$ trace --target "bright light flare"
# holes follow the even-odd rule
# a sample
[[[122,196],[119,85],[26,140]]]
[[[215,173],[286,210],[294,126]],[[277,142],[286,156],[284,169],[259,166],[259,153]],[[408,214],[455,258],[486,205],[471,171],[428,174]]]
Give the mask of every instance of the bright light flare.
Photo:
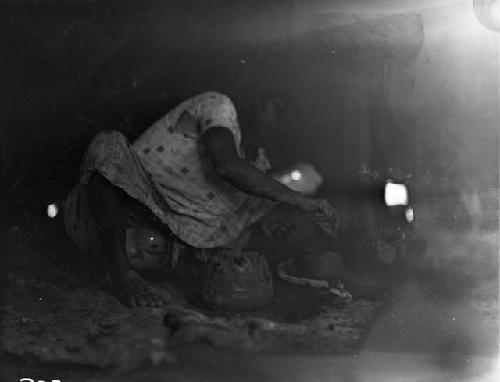
[[[500,24],[500,1],[497,1],[492,7],[491,11],[492,19],[498,24]]]
[[[295,181],[299,181],[302,177],[302,175],[300,171],[296,170],[292,171],[290,175],[291,179]]]
[[[491,30],[500,31],[500,0],[473,0],[473,6],[475,15],[482,25]]]
[[[289,188],[307,195],[313,195],[321,185],[323,182],[323,178],[311,164],[299,163],[291,169],[274,173],[272,176],[281,183],[285,185]]]
[[[414,211],[412,207],[407,207],[405,211],[405,217],[407,222],[409,223],[413,222],[414,218]]]
[[[408,205],[408,191],[406,185],[402,184],[393,183],[392,181],[388,181],[385,186],[384,195],[384,199],[387,206]]]
[[[492,369],[484,376],[478,381],[483,382],[496,382],[500,380],[500,358],[497,358],[497,359],[493,361]]]
[[[55,204],[49,204],[47,207],[47,214],[49,218],[54,218],[58,215],[59,211],[58,206]]]
[[[500,379],[500,358],[496,358],[498,359],[495,362],[495,364],[493,370],[492,375],[495,381],[499,381]]]

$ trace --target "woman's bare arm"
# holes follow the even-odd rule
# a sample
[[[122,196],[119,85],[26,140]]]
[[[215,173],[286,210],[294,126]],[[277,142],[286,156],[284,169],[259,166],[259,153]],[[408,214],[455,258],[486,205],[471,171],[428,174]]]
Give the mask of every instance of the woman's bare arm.
[[[308,198],[297,192],[290,189],[256,168],[250,163],[238,155],[233,135],[227,128],[221,127],[212,127],[203,134],[202,141],[208,151],[214,169],[219,176],[246,193],[282,203],[286,203],[297,207],[307,212],[317,212],[332,215],[336,212],[326,201],[317,199]]]

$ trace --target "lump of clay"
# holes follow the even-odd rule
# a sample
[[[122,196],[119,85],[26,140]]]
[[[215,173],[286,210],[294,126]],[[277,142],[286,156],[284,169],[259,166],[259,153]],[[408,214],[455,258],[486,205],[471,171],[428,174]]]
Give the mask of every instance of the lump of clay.
[[[219,249],[213,250],[206,256],[195,256],[193,266],[189,267],[192,271],[185,275],[184,283],[188,285],[187,296],[191,301],[209,308],[227,310],[252,310],[261,308],[271,303],[274,295],[271,274],[268,263],[264,256],[256,252],[250,251],[240,251],[236,253],[230,250]]]

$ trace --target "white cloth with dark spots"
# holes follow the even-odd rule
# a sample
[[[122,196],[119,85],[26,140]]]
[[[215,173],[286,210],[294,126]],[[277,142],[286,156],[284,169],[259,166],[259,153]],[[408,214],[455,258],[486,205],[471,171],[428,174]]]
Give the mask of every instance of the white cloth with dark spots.
[[[213,126],[225,127],[233,134],[239,154],[243,156],[240,145],[241,133],[234,105],[227,96],[214,92],[206,92],[189,99],[176,107],[155,123],[130,146],[119,132],[101,133],[92,143],[87,152],[82,168],[81,185],[85,184],[94,171],[101,173],[113,184],[144,204],[164,223],[168,225],[173,234],[189,245],[199,248],[211,248],[223,246],[237,239],[245,229],[268,213],[276,203],[249,195],[239,190],[218,176],[213,169],[209,158],[201,142],[201,135]],[[79,223],[70,223],[72,227]]]

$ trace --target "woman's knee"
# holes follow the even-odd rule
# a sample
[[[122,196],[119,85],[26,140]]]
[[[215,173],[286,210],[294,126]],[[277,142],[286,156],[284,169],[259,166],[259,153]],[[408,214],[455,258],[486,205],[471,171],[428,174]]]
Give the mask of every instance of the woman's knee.
[[[91,142],[84,156],[80,171],[80,183],[87,184],[93,176],[94,173],[100,171],[100,169],[106,169],[112,166],[120,166],[120,162],[131,156],[131,150],[127,138],[120,132],[112,130],[106,130],[97,134]]]
[[[93,147],[95,146],[103,148],[104,147],[112,148],[123,147],[129,147],[129,143],[127,139],[124,134],[116,130],[105,130],[98,133],[94,138],[91,143],[89,147]]]

